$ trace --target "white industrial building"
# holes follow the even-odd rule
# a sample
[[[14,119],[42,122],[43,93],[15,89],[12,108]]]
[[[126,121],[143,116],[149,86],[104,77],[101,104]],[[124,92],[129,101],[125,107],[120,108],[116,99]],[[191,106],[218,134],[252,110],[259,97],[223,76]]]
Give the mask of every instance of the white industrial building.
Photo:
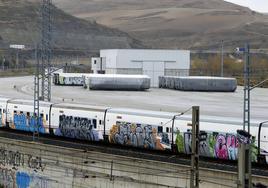
[[[107,74],[139,74],[148,75],[151,79],[151,87],[158,87],[158,80],[159,76],[188,76],[190,67],[190,51],[184,50],[162,50],[140,49],[108,49],[106,50],[100,50],[100,58],[92,58],[92,69],[95,73],[104,71]]]

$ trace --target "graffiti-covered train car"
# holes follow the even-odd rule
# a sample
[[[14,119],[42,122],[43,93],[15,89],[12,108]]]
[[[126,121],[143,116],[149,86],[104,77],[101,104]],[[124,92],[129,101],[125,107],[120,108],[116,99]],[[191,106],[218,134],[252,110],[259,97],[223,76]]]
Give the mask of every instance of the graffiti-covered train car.
[[[5,112],[6,120],[5,125],[10,128],[13,129],[32,132],[34,131],[38,131],[41,133],[48,133],[49,131],[49,124],[50,118],[49,114],[50,108],[52,104],[50,103],[44,102],[40,102],[39,115],[38,119],[37,117],[36,119],[36,114],[34,114],[33,101],[14,99],[16,100],[8,100],[6,106],[6,114]],[[38,122],[39,127],[34,126],[37,125],[37,120]]]
[[[187,125],[192,122],[190,115],[174,116],[178,113],[162,112],[143,110],[120,108],[114,108],[102,107],[78,104],[70,104],[64,103],[56,104],[44,102],[40,102],[40,111],[38,119],[33,112],[33,101],[21,100],[13,100],[0,98],[0,107],[1,127],[5,126],[14,129],[32,132],[37,130],[44,134],[53,134],[59,136],[92,141],[108,141],[112,143],[142,148],[144,149],[167,150],[190,154],[191,152],[191,127]],[[200,142],[199,149],[202,156],[212,157],[222,159],[237,160],[237,155],[238,139],[236,133],[237,129],[242,129],[242,122],[235,119],[215,117],[209,117],[201,116],[200,129]],[[263,127],[260,137],[261,154],[267,155],[268,147],[268,128]],[[252,160],[256,162],[257,158],[256,140],[258,130],[258,126],[254,121],[251,125],[251,132],[253,136],[252,153]]]
[[[104,107],[100,107],[87,105],[67,104],[56,104],[52,106],[51,113],[51,127],[55,135],[60,136],[79,139],[96,141],[103,140],[103,134],[104,130],[103,125],[103,120],[106,108]]]
[[[89,75],[90,74],[82,73],[54,73],[53,76],[53,82],[55,85],[68,86],[82,86],[84,85],[84,81],[83,76]]]
[[[4,98],[0,97],[0,126],[1,128],[4,124],[5,126],[6,118],[6,110],[7,106],[5,105],[7,105],[7,101],[9,100],[8,98]]]

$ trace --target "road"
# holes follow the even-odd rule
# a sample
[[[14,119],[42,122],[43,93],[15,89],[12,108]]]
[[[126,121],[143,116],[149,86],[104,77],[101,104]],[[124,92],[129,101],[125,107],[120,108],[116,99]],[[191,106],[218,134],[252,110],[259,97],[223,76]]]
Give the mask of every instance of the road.
[[[92,91],[81,88],[83,87],[61,86],[56,86],[52,85],[52,102],[58,102],[79,103],[102,106],[117,107],[123,107],[143,109],[160,111],[181,112],[195,105],[200,106],[201,111],[201,115],[212,116],[216,116],[237,118],[242,120],[243,114],[243,87],[238,87],[236,92],[189,92],[173,90],[153,88],[148,91]],[[0,96],[15,98],[33,99],[33,77],[28,76],[26,77],[20,77],[0,78]],[[268,120],[268,89],[258,88],[251,91],[251,118],[260,122],[261,121]]]

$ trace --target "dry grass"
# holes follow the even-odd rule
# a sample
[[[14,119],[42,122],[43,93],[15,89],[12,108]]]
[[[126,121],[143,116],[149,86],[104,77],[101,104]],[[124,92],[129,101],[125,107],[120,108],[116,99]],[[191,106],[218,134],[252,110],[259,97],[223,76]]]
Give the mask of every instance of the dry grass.
[[[257,27],[252,27],[251,33],[244,32],[246,26],[259,22],[262,26],[268,26],[268,17],[251,11],[249,9],[219,0],[165,0],[146,0],[142,1],[130,0],[97,0],[93,1],[81,0],[77,1],[69,0],[54,0],[56,5],[66,11],[80,18],[91,20],[95,20],[99,23],[128,32],[133,36],[145,42],[146,44],[155,48],[212,48],[222,40],[227,41],[226,45],[233,49],[234,41],[236,45],[240,45],[247,41],[254,41],[254,47],[258,48],[258,45],[268,47],[268,43],[262,41],[265,36],[260,37],[259,32]],[[263,31],[268,33],[267,27]]]

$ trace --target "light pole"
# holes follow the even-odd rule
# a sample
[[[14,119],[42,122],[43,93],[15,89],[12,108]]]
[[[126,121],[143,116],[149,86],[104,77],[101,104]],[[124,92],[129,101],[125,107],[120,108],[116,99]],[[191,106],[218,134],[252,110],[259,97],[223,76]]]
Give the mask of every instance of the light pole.
[[[250,62],[249,63],[250,57],[250,49],[248,43],[247,45],[246,43],[244,48],[236,48],[237,53],[238,52],[242,52],[244,55],[244,100],[243,117],[243,130],[245,131],[247,126],[247,131],[250,135],[250,70],[249,66]]]
[[[221,44],[221,77],[223,77],[223,70],[224,56],[223,50],[224,48],[224,42],[222,39]]]
[[[268,79],[265,80],[250,88],[250,49],[249,44],[246,44],[244,48],[236,48],[237,53],[238,52],[243,52],[245,60],[244,61],[244,99],[243,120],[243,131],[245,132],[246,126],[248,130],[246,134],[250,135],[250,91],[266,82]],[[247,187],[251,187],[251,154],[250,143],[248,144],[240,144],[239,149],[238,167],[239,181],[238,187],[240,188],[247,186]],[[261,123],[260,127],[260,129],[262,125]],[[260,134],[260,130],[259,128],[259,132]]]

